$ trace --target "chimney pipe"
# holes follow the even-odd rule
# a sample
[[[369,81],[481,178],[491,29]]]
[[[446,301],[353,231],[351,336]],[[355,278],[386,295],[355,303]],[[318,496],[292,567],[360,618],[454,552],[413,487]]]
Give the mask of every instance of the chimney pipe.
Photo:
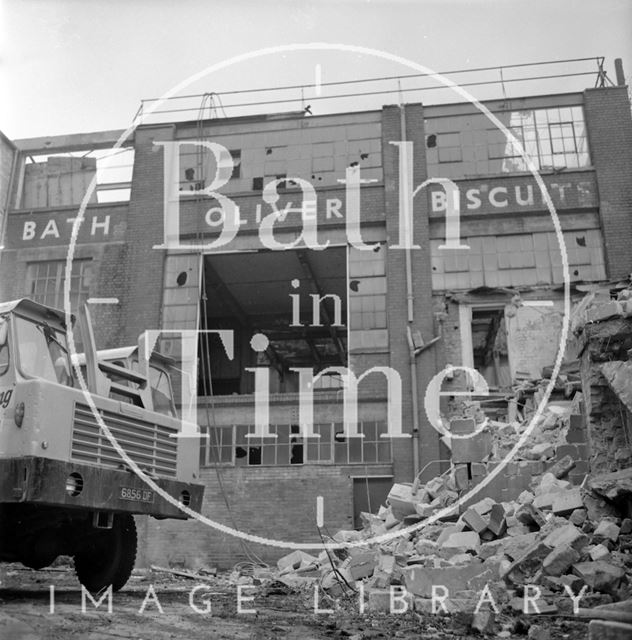
[[[615,69],[617,85],[622,86],[626,85],[626,82],[624,74],[623,66],[621,58],[616,58],[614,62],[615,64]]]

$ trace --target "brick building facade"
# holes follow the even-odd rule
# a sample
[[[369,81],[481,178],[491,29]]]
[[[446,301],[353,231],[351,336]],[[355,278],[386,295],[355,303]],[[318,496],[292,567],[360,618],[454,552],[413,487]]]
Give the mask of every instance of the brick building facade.
[[[93,310],[99,349],[132,344],[145,329],[201,329],[233,331],[235,355],[228,359],[216,338],[199,338],[198,422],[209,437],[202,448],[200,477],[207,487],[203,514],[228,527],[280,541],[316,542],[316,497],[324,497],[324,522],[331,533],[352,526],[361,510],[376,509],[394,481],[411,482],[417,473],[428,479],[447,467],[450,454],[424,411],[424,393],[431,379],[448,364],[477,368],[492,389],[503,389],[518,377],[539,377],[542,367],[553,364],[560,340],[564,307],[563,256],[547,201],[518,148],[472,104],[410,105],[374,111],[317,116],[294,113],[139,126],[117,152],[126,162],[108,170],[103,155],[120,137],[119,131],[14,141],[20,155],[13,177],[2,175],[11,192],[0,271],[0,300],[28,296],[60,306],[64,264],[78,207],[91,181],[97,181],[77,234],[72,273],[72,304],[91,297],[119,299]],[[549,193],[564,237],[572,295],[583,295],[573,287],[625,277],[632,271],[632,125],[626,87],[618,86],[575,93],[490,101],[484,104],[524,146]],[[246,555],[239,539],[196,522],[142,521],[143,561],[229,566]],[[388,390],[383,376],[374,371],[359,386],[358,421],[363,440],[344,436],[342,379],[334,371],[314,384],[314,423],[320,440],[299,438],[299,378],[293,368],[346,367],[358,376],[374,367],[391,367],[401,377],[401,417],[405,438],[380,438],[388,429]],[[409,192],[429,179],[448,179],[459,188],[461,249],[446,248],[446,187],[432,180],[412,200],[414,250],[397,249],[406,181],[401,173],[405,143],[410,143]],[[319,252],[297,242],[307,216],[295,211],[274,221],[274,239],[292,248],[275,251],[265,246],[258,231],[273,206],[300,208],[307,182],[315,188],[317,240],[330,246]],[[268,370],[270,421],[277,440],[249,441],[247,433],[254,423],[254,367]],[[359,205],[362,240],[374,248],[364,252],[349,244],[346,222],[354,200],[349,169],[360,172]],[[230,242],[214,249],[226,221],[219,211],[223,195],[239,206],[239,227]],[[174,209],[165,215],[165,175],[175,178],[175,197],[179,211],[177,237],[168,237]],[[164,172],[168,144],[178,142],[176,169]],[[249,544],[265,560],[280,556],[283,548]],[[258,332],[268,336],[268,349],[255,353],[249,341]],[[229,157],[194,143],[201,140],[222,145]],[[178,357],[177,341],[165,340],[162,346]],[[266,185],[277,179],[278,193],[271,196]],[[216,189],[220,196],[199,194],[201,187]],[[213,179],[226,173],[225,185],[213,186]]]

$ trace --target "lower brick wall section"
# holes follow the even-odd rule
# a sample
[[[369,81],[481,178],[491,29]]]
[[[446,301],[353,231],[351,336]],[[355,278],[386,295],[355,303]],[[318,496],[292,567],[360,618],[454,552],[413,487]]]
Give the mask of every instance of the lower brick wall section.
[[[324,497],[324,519],[326,530],[333,536],[339,529],[353,529],[353,476],[372,475],[392,475],[392,465],[381,465],[368,468],[361,466],[327,466],[221,468],[221,480],[232,516],[226,506],[215,469],[211,468],[202,470],[202,479],[206,486],[202,514],[224,525],[258,536],[289,542],[318,543],[320,539],[316,526],[316,500],[319,495]],[[223,569],[232,568],[236,563],[249,559],[239,538],[196,521],[156,520],[152,518],[136,517],[139,533],[139,553],[137,566],[159,565],[182,566],[194,569],[201,566],[213,566]],[[265,562],[272,563],[292,550],[284,546],[270,546],[247,542],[248,548]]]

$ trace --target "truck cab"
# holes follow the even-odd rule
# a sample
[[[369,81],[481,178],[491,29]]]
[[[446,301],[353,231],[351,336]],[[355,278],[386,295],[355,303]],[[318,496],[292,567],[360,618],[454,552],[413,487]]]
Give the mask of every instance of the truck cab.
[[[118,590],[126,583],[134,565],[137,541],[134,514],[144,514],[159,518],[188,518],[181,506],[200,511],[204,487],[198,483],[199,439],[179,437],[181,425],[175,411],[166,360],[155,354],[151,360],[142,357],[137,347],[109,358],[97,355],[87,310],[81,326],[85,346],[84,367],[89,393],[78,382],[69,352],[64,312],[25,299],[0,304],[0,560],[22,563],[35,569],[50,565],[59,554],[73,556],[79,581],[93,592],[111,586]]]

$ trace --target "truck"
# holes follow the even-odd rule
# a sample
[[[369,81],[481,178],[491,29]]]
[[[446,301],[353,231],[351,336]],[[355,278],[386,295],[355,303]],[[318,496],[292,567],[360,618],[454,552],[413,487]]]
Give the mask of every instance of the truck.
[[[110,587],[115,591],[124,587],[135,565],[138,542],[134,515],[145,515],[160,519],[187,519],[181,505],[199,513],[203,497],[203,486],[199,481],[199,439],[182,436],[169,379],[169,359],[155,354],[150,358],[140,346],[98,355],[87,305],[79,316],[84,353],[74,356],[74,366],[69,353],[66,318],[62,311],[25,299],[0,304],[0,562],[17,562],[37,570],[49,566],[60,556],[72,556],[78,580],[88,591],[97,592]],[[132,467],[131,460],[171,501],[153,489]],[[97,414],[126,455],[122,456],[100,425]],[[83,367],[88,393],[79,384],[74,368]]]

